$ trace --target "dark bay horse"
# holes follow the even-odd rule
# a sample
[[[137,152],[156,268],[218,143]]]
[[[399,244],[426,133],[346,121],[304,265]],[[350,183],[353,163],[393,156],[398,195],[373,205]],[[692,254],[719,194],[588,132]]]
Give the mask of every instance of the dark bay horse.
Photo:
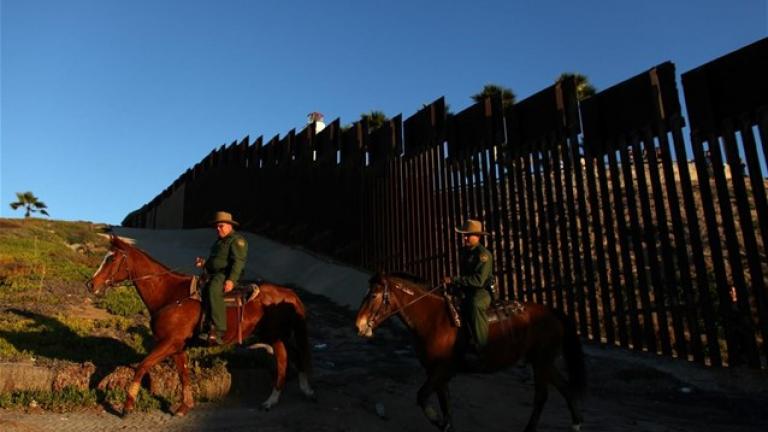
[[[190,290],[192,276],[175,272],[151,257],[145,252],[112,235],[111,246],[102,263],[89,282],[89,290],[98,296],[113,284],[131,281],[152,317],[150,323],[155,343],[151,352],[137,367],[123,407],[123,414],[131,412],[134,406],[142,378],[151,367],[168,357],[172,357],[178,370],[182,387],[182,403],[176,411],[176,415],[185,415],[194,405],[187,366],[186,346],[196,333],[201,312],[201,302],[191,297]],[[244,306],[242,313],[241,333],[244,337],[256,331],[260,340],[268,345],[275,358],[276,368],[272,393],[262,405],[266,410],[277,404],[285,383],[288,354],[284,342],[293,335],[297,347],[300,388],[306,396],[313,397],[314,393],[309,383],[311,364],[304,305],[293,290],[273,284],[265,283],[260,285],[260,292],[257,298]],[[236,308],[227,308],[228,329],[223,341],[228,344],[238,341],[238,318]]]
[[[429,420],[441,430],[446,431],[452,428],[448,394],[448,383],[453,376],[466,370],[461,353],[466,342],[465,332],[452,324],[445,298],[428,290],[424,283],[411,275],[398,273],[389,275],[379,274],[370,280],[369,290],[358,311],[356,325],[359,335],[372,338],[374,329],[389,317],[397,315],[414,336],[416,353],[427,374],[427,380],[418,391],[417,402]],[[524,431],[535,431],[547,396],[550,382],[565,398],[572,417],[572,430],[579,431],[582,420],[579,404],[586,384],[585,368],[581,344],[572,321],[562,313],[542,305],[528,303],[523,305],[522,310],[490,324],[488,342],[482,354],[484,359],[484,372],[494,372],[522,360],[532,364],[535,390],[533,411]],[[442,419],[427,402],[433,391],[437,394],[442,413]],[[555,366],[555,360],[562,353],[568,375],[567,381]]]

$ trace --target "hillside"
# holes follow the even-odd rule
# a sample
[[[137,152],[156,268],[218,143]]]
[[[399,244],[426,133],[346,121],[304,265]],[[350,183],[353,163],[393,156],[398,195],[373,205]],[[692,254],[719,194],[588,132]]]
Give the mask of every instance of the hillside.
[[[95,381],[109,373],[117,365],[139,361],[146,354],[151,338],[145,308],[131,286],[112,289],[104,298],[94,299],[87,291],[85,283],[98,266],[107,249],[106,226],[87,222],[68,222],[37,219],[0,219],[0,391],[0,407],[27,406],[32,399],[42,407],[61,410],[74,406],[91,405],[108,396],[88,388],[90,383],[84,383],[84,388],[67,392],[50,392],[45,389],[49,379],[61,370],[71,370],[76,374],[86,370],[91,373],[90,380]]]

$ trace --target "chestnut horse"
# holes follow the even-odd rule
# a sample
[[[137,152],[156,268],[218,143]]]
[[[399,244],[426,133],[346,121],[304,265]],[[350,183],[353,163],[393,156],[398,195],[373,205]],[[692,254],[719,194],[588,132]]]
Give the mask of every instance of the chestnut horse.
[[[182,388],[182,402],[175,415],[185,415],[194,406],[185,350],[190,340],[198,335],[202,304],[189,293],[193,277],[173,271],[144,252],[115,236],[111,236],[111,246],[101,265],[88,283],[90,292],[99,296],[112,285],[122,282],[131,282],[149,311],[151,318],[150,324],[155,344],[148,356],[137,366],[123,408],[123,414],[129,414],[134,406],[142,378],[149,369],[169,356],[173,358],[180,377]],[[267,410],[277,403],[284,386],[288,356],[284,342],[293,335],[297,346],[300,387],[306,396],[313,397],[314,393],[308,381],[311,365],[304,306],[294,291],[274,284],[264,283],[259,286],[260,291],[256,299],[244,304],[240,329],[243,338],[255,331],[275,357],[276,367],[272,394],[261,406]],[[228,329],[223,340],[228,344],[236,342],[238,338],[237,308],[227,308]]]
[[[448,381],[459,372],[493,372],[512,365],[522,359],[532,365],[535,388],[534,407],[525,431],[535,431],[547,396],[548,384],[552,384],[565,398],[571,414],[573,431],[579,431],[582,420],[579,404],[586,382],[583,353],[573,322],[560,312],[539,304],[525,304],[516,311],[490,324],[488,342],[482,353],[483,365],[482,370],[468,370],[461,353],[466,349],[467,341],[465,326],[458,328],[453,325],[445,298],[434,293],[435,289],[428,290],[424,283],[413,276],[401,273],[385,275],[380,274],[371,278],[369,289],[357,313],[356,324],[359,336],[372,337],[374,329],[389,317],[397,315],[414,336],[416,353],[427,374],[427,380],[417,392],[417,402],[429,420],[442,431],[453,428],[448,399]],[[555,366],[555,361],[561,352],[564,356],[568,377],[567,381]],[[442,419],[427,402],[433,391],[437,394],[442,413]]]

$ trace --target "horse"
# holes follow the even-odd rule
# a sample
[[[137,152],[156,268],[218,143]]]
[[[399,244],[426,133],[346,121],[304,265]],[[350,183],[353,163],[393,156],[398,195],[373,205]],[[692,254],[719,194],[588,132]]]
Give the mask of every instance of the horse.
[[[464,361],[463,354],[468,343],[467,332],[453,323],[445,298],[435,292],[437,288],[429,289],[424,281],[406,273],[379,274],[370,278],[368,290],[356,316],[356,327],[360,336],[371,338],[374,330],[391,316],[397,315],[414,336],[414,347],[419,360],[428,377],[417,393],[417,401],[428,420],[440,430],[447,431],[453,428],[448,396],[448,383],[459,372],[495,372],[524,360],[532,365],[535,389],[533,411],[525,428],[526,432],[535,431],[548,393],[548,384],[553,384],[566,400],[571,416],[573,431],[579,431],[583,420],[579,404],[586,385],[586,379],[583,352],[573,321],[560,311],[538,304],[527,303],[517,306],[513,313],[500,314],[500,320],[490,323],[487,346],[481,352],[482,366]],[[443,418],[427,403],[431,394],[436,392]],[[561,352],[564,358],[568,381],[554,365]]]
[[[110,239],[110,247],[101,264],[87,284],[90,293],[101,296],[110,287],[123,281],[132,283],[148,310],[151,318],[150,324],[155,344],[150,353],[137,365],[122,410],[124,416],[133,410],[142,378],[152,367],[168,357],[172,357],[179,374],[182,388],[182,402],[174,414],[181,416],[187,414],[194,405],[185,350],[198,333],[202,309],[200,300],[192,295],[190,288],[194,277],[170,269],[153,258],[146,252],[112,235]],[[309,383],[311,362],[304,305],[294,291],[285,287],[269,283],[261,283],[259,287],[259,293],[255,300],[245,303],[240,313],[234,308],[227,308],[227,331],[222,341],[226,344],[236,342],[256,331],[263,344],[259,344],[273,354],[276,364],[272,394],[261,404],[262,408],[268,410],[276,404],[284,387],[288,358],[285,342],[293,335],[296,345],[300,389],[307,397],[314,398],[314,392]]]

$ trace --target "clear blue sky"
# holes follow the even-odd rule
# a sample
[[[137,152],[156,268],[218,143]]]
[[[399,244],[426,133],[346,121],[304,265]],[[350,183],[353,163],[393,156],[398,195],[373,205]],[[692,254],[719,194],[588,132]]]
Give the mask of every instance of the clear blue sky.
[[[390,1],[358,0],[311,2],[278,1],[0,0],[0,217],[22,217],[8,207],[16,192],[30,190],[49,205],[51,218],[119,224],[125,215],[143,205],[214,148],[250,136],[283,134],[304,125],[308,111],[323,111],[328,122],[339,116],[344,124],[357,120],[362,112],[378,109],[388,114],[410,116],[424,104],[444,95],[455,112],[471,104],[470,97],[489,82],[510,87],[520,100],[553,83],[560,72],[575,71],[586,74],[598,89],[604,89],[664,61],[675,61],[679,74],[768,35],[768,0],[520,1]]]

